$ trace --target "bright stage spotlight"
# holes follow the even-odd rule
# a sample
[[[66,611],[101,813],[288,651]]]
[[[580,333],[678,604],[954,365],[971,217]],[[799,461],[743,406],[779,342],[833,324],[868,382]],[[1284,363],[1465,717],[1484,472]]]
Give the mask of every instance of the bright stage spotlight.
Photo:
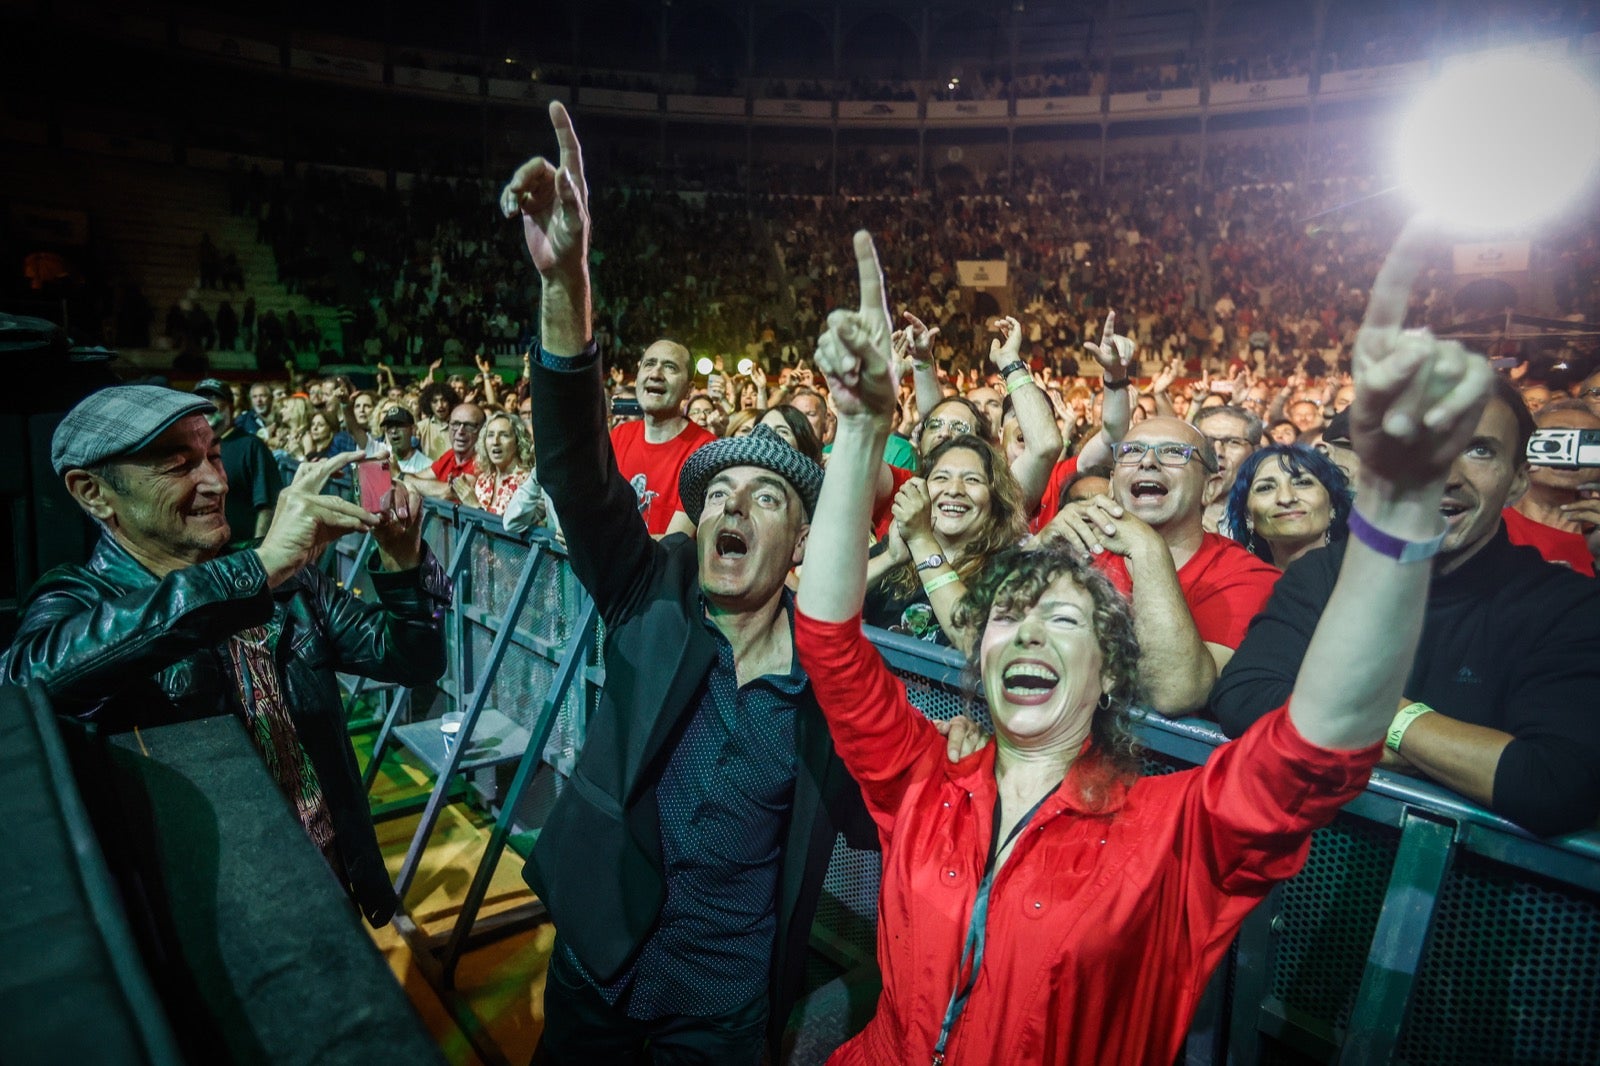
[[[1400,124],[1397,162],[1401,183],[1419,211],[1455,231],[1487,231],[1523,228],[1564,211],[1590,183],[1600,162],[1600,98],[1590,83],[1562,62],[1523,56],[1498,56],[1479,60],[1465,59],[1449,67],[1421,93]]]
[[[749,358],[743,358],[738,361],[737,370],[740,375],[748,376],[751,372],[754,366],[753,361]]]
[[[709,357],[701,356],[696,363],[696,370],[702,376],[709,376],[714,368],[713,360]]]

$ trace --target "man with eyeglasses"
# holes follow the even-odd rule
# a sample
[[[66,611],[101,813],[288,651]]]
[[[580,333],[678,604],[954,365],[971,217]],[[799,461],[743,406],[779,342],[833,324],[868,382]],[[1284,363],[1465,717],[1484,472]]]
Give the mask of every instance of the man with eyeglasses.
[[[456,406],[450,412],[447,429],[450,448],[433,463],[430,478],[423,477],[408,479],[423,495],[438,499],[448,499],[458,496],[453,484],[463,478],[472,479],[476,477],[476,447],[479,434],[486,421],[486,414],[477,404],[463,403]]]
[[[1226,525],[1226,503],[1240,465],[1259,447],[1264,430],[1263,419],[1243,408],[1231,405],[1204,408],[1192,422],[1212,445],[1218,462],[1218,478],[1209,484],[1202,522],[1207,531],[1229,534]]]
[[[1112,495],[1066,504],[1040,536],[1062,539],[1095,556],[1096,563],[1132,601],[1143,677],[1147,679],[1146,706],[1166,716],[1194,713],[1204,705],[1218,672],[1241,642],[1248,624],[1269,598],[1279,572],[1230,539],[1205,529],[1202,520],[1207,490],[1220,477],[1217,457],[1210,441],[1195,427],[1173,417],[1156,417],[1137,424],[1113,447]]]

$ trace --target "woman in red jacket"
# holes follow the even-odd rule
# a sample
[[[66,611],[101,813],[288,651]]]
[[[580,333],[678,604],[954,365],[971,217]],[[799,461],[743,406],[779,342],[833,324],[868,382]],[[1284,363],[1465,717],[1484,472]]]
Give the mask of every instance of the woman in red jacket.
[[[1139,686],[1128,606],[1084,558],[1063,549],[1019,550],[1002,555],[970,589],[960,608],[974,630],[979,689],[995,726],[995,743],[951,766],[943,737],[917,712],[860,631],[868,517],[878,457],[893,417],[895,372],[879,267],[868,235],[855,237],[863,300],[860,312],[835,312],[817,350],[840,416],[834,448],[810,535],[801,585],[795,643],[843,759],[858,780],[881,835],[883,864],[878,935],[883,988],[875,1019],[833,1058],[841,1063],[1167,1063],[1174,1059],[1202,990],[1242,919],[1274,883],[1299,871],[1312,833],[1363,787],[1378,756],[1415,649],[1430,567],[1422,564],[1444,541],[1438,507],[1448,469],[1477,422],[1489,371],[1456,344],[1399,330],[1421,250],[1415,234],[1403,237],[1380,275],[1356,350],[1355,444],[1364,461],[1350,552],[1299,676],[1293,699],[1193,771],[1138,779],[1127,720]]]

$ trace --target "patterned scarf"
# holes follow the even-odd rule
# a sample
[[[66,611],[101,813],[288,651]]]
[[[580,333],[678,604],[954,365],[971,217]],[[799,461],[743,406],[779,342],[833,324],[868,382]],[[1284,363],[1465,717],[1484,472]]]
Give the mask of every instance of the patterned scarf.
[[[330,815],[315,771],[297,735],[284,700],[279,675],[270,647],[279,627],[276,622],[240,631],[229,638],[232,665],[240,686],[250,735],[278,786],[294,804],[301,823],[310,838],[326,856],[331,856],[334,833]]]

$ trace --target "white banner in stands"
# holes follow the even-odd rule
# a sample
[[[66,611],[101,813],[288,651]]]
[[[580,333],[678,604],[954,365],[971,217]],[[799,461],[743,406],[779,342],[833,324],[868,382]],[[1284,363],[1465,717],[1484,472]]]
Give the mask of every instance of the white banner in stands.
[[[1386,93],[1428,78],[1429,64],[1426,59],[1412,62],[1378,67],[1329,72],[1322,75],[1319,86],[1319,96],[1356,96]]]
[[[746,112],[746,101],[741,97],[709,96],[686,94],[669,94],[666,98],[666,110],[675,113],[698,114],[743,117]]]
[[[186,27],[179,30],[179,41],[183,47],[207,53],[213,56],[228,59],[237,59],[272,65],[278,65],[281,57],[278,46],[270,43],[241,37],[231,36],[200,29]]]
[[[568,87],[527,80],[487,79],[488,96],[499,99],[520,100],[535,103],[547,103],[551,100],[559,100],[567,104],[571,99],[571,91]]]
[[[1307,97],[1309,92],[1309,75],[1292,78],[1277,79],[1240,83],[1212,83],[1210,90],[1210,104],[1221,105],[1267,101],[1281,101]]]
[[[476,76],[397,65],[394,69],[394,84],[398,86],[464,95],[479,95],[479,80]]]
[[[1453,260],[1454,272],[1458,275],[1512,273],[1525,271],[1529,268],[1531,245],[1528,240],[1454,244],[1453,249]]]
[[[658,109],[658,99],[656,93],[602,89],[585,87],[580,90],[578,105],[585,108],[590,107],[634,111],[646,111],[653,112]]]
[[[1110,94],[1109,110],[1114,113],[1197,108],[1199,104],[1199,90],[1195,88],[1183,89],[1155,90],[1143,92]]]
[[[290,66],[294,69],[325,76],[373,82],[382,82],[382,64],[351,57],[297,49],[292,49],[290,53]]]
[[[1008,116],[1008,103],[1004,100],[983,100],[979,101],[930,101],[927,106],[928,121],[963,122],[1004,119]]]
[[[798,118],[826,120],[832,118],[832,103],[828,101],[800,100],[757,99],[753,103],[753,115],[758,118]]]
[[[972,260],[958,260],[956,264],[957,268],[959,285],[963,287],[984,288],[1004,288],[1007,284],[1007,263],[1003,260],[976,261]]]
[[[914,120],[918,117],[918,103],[910,101],[841,101],[838,105],[838,118],[842,122],[870,123],[874,122]]]
[[[1101,96],[1064,96],[1043,98],[1021,99],[1016,100],[1016,113],[1017,117],[1064,116],[1076,117],[1085,116],[1098,116],[1101,109]]]

